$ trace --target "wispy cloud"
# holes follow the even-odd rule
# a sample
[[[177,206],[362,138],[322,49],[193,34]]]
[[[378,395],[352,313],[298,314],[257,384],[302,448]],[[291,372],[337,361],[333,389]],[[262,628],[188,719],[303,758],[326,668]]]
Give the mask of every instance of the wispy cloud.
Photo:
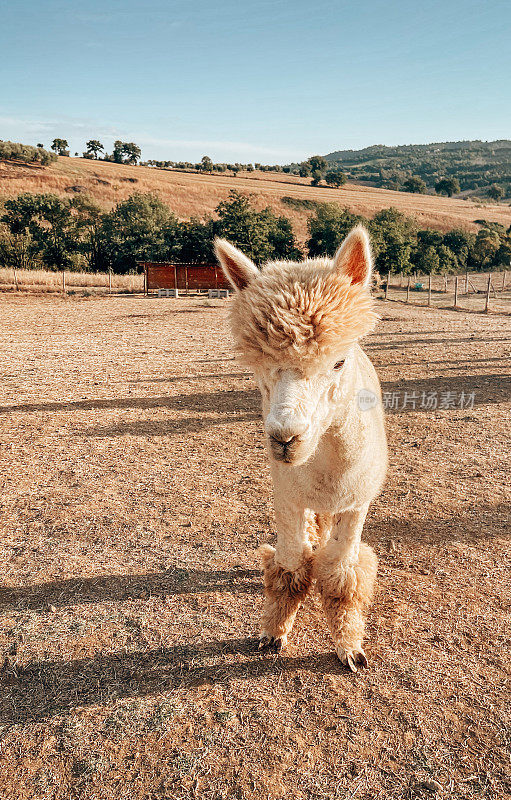
[[[51,119],[37,118],[29,119],[10,116],[0,116],[0,138],[13,138],[18,141],[31,140],[36,138],[45,139],[61,136],[68,139],[72,151],[83,149],[86,140],[91,137],[98,138],[107,146],[111,146],[116,139],[135,141],[143,148],[143,158],[153,157],[196,160],[206,153],[216,160],[234,161],[239,160],[249,161],[256,160],[282,162],[296,159],[296,151],[290,149],[278,148],[251,142],[205,139],[174,139],[155,136],[146,131],[135,130],[123,125],[106,125],[92,119],[80,119],[64,117]]]
[[[19,130],[20,134],[32,132],[32,133],[43,132],[51,133],[57,130],[61,134],[63,128],[71,134],[79,135],[83,134],[88,136],[94,133],[101,136],[107,137],[111,136],[116,137],[120,135],[121,131],[113,126],[98,125],[97,121],[84,119],[67,118],[65,117],[58,119],[43,119],[39,118],[31,119],[8,116],[0,116],[0,125],[2,129],[6,128]]]
[[[290,157],[290,151],[247,142],[231,141],[203,140],[173,139],[159,138],[140,133],[132,135],[141,144],[172,148],[187,148],[193,150],[209,150],[213,153],[223,152],[226,156],[233,153],[244,154],[248,157],[254,157],[255,153],[262,157],[267,156],[285,158]]]

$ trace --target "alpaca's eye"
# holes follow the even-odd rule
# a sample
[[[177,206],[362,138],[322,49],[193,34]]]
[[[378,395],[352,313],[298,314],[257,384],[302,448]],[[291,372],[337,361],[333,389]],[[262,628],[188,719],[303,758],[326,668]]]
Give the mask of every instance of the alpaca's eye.
[[[339,360],[334,366],[334,370],[338,370],[341,369],[345,362],[343,361],[345,360]]]

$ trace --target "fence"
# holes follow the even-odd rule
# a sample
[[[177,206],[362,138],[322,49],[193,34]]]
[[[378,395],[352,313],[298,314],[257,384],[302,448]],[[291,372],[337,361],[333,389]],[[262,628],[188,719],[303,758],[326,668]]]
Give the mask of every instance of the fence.
[[[99,294],[104,293],[139,293],[143,291],[143,275],[122,275],[105,272],[101,273],[70,271],[54,271],[34,269],[16,269],[9,267],[0,267],[0,291],[14,289],[18,291],[39,292],[58,292],[67,293],[79,291]]]
[[[467,272],[457,275],[429,275],[394,273],[389,273],[384,283],[385,299],[418,305],[448,309],[487,312],[511,313],[511,272],[506,271],[485,273],[475,272]]]

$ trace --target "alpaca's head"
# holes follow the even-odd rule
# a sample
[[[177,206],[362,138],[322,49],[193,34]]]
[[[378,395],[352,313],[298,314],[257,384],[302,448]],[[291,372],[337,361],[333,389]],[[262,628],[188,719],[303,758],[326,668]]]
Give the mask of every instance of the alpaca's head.
[[[350,351],[357,340],[371,331],[377,319],[370,294],[371,256],[369,240],[365,229],[359,226],[351,232],[333,258],[310,259],[301,263],[269,262],[260,270],[242,253],[226,241],[217,240],[215,244],[217,256],[225,273],[235,290],[231,308],[231,325],[237,348],[243,362],[253,369],[262,392],[264,423],[272,454],[276,460],[295,465],[304,464],[313,453],[321,436],[332,422],[349,370]]]

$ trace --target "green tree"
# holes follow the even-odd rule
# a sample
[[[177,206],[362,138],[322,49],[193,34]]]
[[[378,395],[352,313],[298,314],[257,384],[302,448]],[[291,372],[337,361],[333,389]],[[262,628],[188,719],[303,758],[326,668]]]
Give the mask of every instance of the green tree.
[[[302,177],[309,177],[311,173],[311,166],[309,162],[305,161],[300,165],[299,170],[299,176]]]
[[[102,143],[98,140],[90,139],[86,144],[86,153],[90,155],[95,159],[97,159],[99,153],[104,151],[104,147]]]
[[[448,178],[444,178],[438,181],[435,185],[435,190],[437,194],[441,194],[448,195],[449,197],[460,192],[460,185],[458,180],[452,176]]]
[[[210,157],[208,156],[203,156],[201,160],[201,162],[200,167],[201,171],[211,173],[213,170],[214,166],[212,161]]]
[[[55,138],[52,143],[51,148],[56,153],[61,156],[67,155],[69,154],[68,150],[69,146],[67,140],[60,138]]]
[[[427,188],[425,183],[423,179],[418,176],[410,176],[403,184],[402,189],[403,191],[413,193],[426,193]]]
[[[418,246],[424,249],[431,246],[437,248],[444,243],[444,238],[442,234],[438,231],[430,229],[427,229],[418,231],[417,238],[418,242]]]
[[[436,248],[433,246],[429,246],[420,251],[417,263],[418,269],[425,274],[429,274],[438,273],[440,270],[440,262],[439,255]]]
[[[320,183],[322,179],[322,173],[318,170],[313,170],[311,174],[312,179],[311,181],[311,185],[314,186],[318,186]]]
[[[10,232],[8,226],[4,224],[0,224],[0,263],[15,270],[20,269],[29,269],[37,266],[37,248],[34,243],[33,238],[28,231],[15,233]]]
[[[114,141],[114,146],[112,156],[114,163],[123,163],[124,157],[124,143],[119,140]]]
[[[494,262],[495,257],[501,245],[500,237],[496,231],[489,228],[483,227],[477,234],[471,253],[472,260],[477,269],[483,270],[489,268]]]
[[[437,252],[439,260],[439,273],[452,273],[457,272],[460,266],[456,254],[448,247],[444,244],[442,244],[437,248]]]
[[[310,166],[311,172],[318,171],[322,173],[326,170],[327,166],[327,162],[325,158],[318,155],[314,155],[308,159]]]
[[[338,170],[331,170],[326,173],[325,178],[327,185],[332,186],[338,188],[345,183],[347,179],[345,174]]]
[[[276,260],[280,259],[299,260],[303,257],[303,253],[296,243],[291,221],[285,216],[276,216],[270,209],[266,209],[259,213],[259,217],[266,223],[266,227],[269,247],[269,258]]]
[[[114,147],[112,155],[109,159],[108,157],[104,160],[111,160],[117,163],[124,163],[136,165],[141,156],[141,149],[136,143],[130,142],[123,142],[117,139],[114,143]]]
[[[211,219],[204,221],[193,218],[188,221],[179,222],[176,230],[172,230],[168,225],[166,236],[170,257],[174,257],[179,261],[186,263],[215,263],[215,257],[213,249],[213,242],[217,228],[215,222]]]
[[[5,202],[5,213],[2,219],[12,235],[30,235],[32,253],[37,255],[48,269],[72,269],[76,264],[76,257],[79,247],[70,202],[50,193],[36,195],[24,192],[16,198]]]
[[[417,238],[416,227],[412,221],[394,208],[388,208],[376,213],[368,225],[371,236],[372,247],[375,259],[375,268],[382,273],[402,271],[406,273],[411,269],[411,254]]]
[[[488,196],[494,200],[497,201],[501,200],[504,196],[505,193],[503,188],[497,184],[492,184],[488,190]]]
[[[460,229],[454,229],[443,235],[443,244],[447,247],[454,253],[461,268],[466,268],[469,254],[472,247],[475,241],[475,236],[472,234]]]
[[[335,252],[349,232],[355,225],[362,221],[361,217],[352,213],[346,208],[342,208],[335,203],[322,203],[315,211],[308,221],[309,238],[307,243],[309,255],[313,257],[318,256],[333,256]]]
[[[115,273],[125,273],[138,270],[137,261],[154,260],[166,260],[169,255],[169,226],[177,224],[177,221],[168,208],[157,196],[151,193],[135,193],[120,203],[109,213],[103,217],[101,234],[105,251],[105,260]]]
[[[141,157],[141,149],[136,143],[132,142],[124,142],[122,149],[125,163],[136,165],[138,161]]]
[[[76,258],[79,248],[73,217],[71,213],[71,204],[70,200],[64,200],[53,194],[47,193],[38,196],[38,226],[37,237],[42,246],[41,256],[44,263],[47,267],[59,270],[72,269],[77,266]]]
[[[79,194],[71,200],[71,210],[74,218],[78,244],[78,250],[83,257],[87,269],[91,271],[105,271],[109,266],[103,234],[103,221],[105,214],[96,202],[87,195]]]
[[[226,238],[241,249],[257,263],[274,258],[295,258],[299,253],[289,221],[284,217],[277,217],[271,209],[267,208],[260,212],[255,211],[251,206],[250,197],[236,190],[231,190],[228,199],[220,202],[215,210],[218,216],[216,228],[218,235]]]
[[[511,264],[511,237],[506,237],[506,240],[501,243],[495,255],[494,260],[494,264],[497,266],[504,266],[508,269]]]

